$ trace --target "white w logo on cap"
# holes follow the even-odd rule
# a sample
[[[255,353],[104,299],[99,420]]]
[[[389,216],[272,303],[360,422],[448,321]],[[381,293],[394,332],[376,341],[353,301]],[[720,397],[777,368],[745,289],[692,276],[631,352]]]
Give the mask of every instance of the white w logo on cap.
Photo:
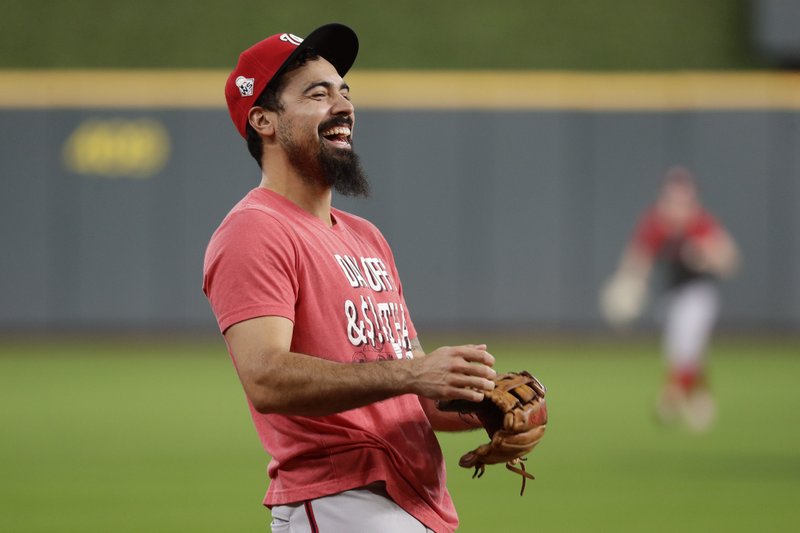
[[[297,46],[303,42],[303,39],[293,34],[287,33],[283,33],[280,37],[280,41],[288,42],[296,46]]]

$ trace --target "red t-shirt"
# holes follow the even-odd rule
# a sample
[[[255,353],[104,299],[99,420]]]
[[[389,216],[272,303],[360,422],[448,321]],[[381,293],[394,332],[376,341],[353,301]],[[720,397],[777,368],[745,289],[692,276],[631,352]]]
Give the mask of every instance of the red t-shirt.
[[[718,229],[720,225],[710,213],[704,210],[699,210],[686,225],[680,233],[672,234],[669,227],[655,207],[651,207],[644,214],[637,225],[633,238],[634,243],[642,250],[653,256],[664,253],[666,247],[671,243],[706,237]]]
[[[654,205],[648,209],[637,224],[632,241],[636,247],[652,258],[659,260],[666,266],[666,288],[675,288],[692,281],[700,279],[712,279],[711,273],[698,270],[684,258],[683,248],[694,240],[705,238],[722,228],[719,223],[708,211],[700,209],[687,223],[680,231],[672,230]]]
[[[412,357],[410,339],[417,337],[405,303],[391,249],[376,227],[362,218],[332,208],[335,223],[331,228],[278,193],[257,187],[234,207],[211,238],[204,262],[204,289],[222,332],[237,322],[261,316],[282,316],[294,322],[291,350],[345,364]],[[257,432],[271,459],[268,469],[270,484],[263,504],[270,506],[307,500],[385,480],[388,494],[404,509],[435,531],[454,531],[459,522],[446,485],[445,466],[439,444],[416,395],[408,394],[321,418],[258,413],[248,401]]]

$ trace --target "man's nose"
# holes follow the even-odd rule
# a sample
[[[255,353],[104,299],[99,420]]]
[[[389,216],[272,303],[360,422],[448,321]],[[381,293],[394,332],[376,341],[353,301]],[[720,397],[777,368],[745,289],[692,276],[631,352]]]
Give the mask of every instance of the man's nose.
[[[354,107],[351,101],[346,98],[341,94],[337,94],[336,100],[332,109],[332,113],[338,115],[350,115],[354,113]]]

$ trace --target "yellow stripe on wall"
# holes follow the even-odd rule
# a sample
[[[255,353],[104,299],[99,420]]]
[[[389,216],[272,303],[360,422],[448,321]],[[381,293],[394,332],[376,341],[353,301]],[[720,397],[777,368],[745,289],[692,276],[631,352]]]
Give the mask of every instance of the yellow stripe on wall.
[[[354,77],[348,81],[353,87],[353,96],[369,107],[408,108],[539,109],[636,110],[724,109],[800,109],[800,75],[743,73],[728,74],[696,73],[641,74],[635,73],[493,72],[454,73],[442,72],[419,73],[386,72],[365,74],[363,79]]]
[[[724,73],[698,72],[646,73],[622,73],[482,71],[354,71],[346,77],[357,109],[467,109],[490,110],[530,109],[619,110],[623,111],[708,109],[733,110],[759,109],[800,110],[800,74],[744,72]],[[219,70],[153,71],[0,71],[0,108],[32,109],[55,108],[192,108],[225,109],[223,89],[228,72]]]
[[[221,71],[154,71],[150,70],[132,71],[108,71],[54,70],[50,71],[0,71],[0,107],[12,108],[217,108],[225,106],[223,89],[227,74]]]

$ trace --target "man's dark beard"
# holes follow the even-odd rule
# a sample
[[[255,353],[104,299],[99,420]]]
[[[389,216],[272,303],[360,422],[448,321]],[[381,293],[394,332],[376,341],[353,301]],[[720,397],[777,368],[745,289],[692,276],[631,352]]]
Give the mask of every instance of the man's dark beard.
[[[368,179],[361,166],[360,159],[353,150],[335,149],[338,153],[332,154],[330,148],[324,145],[319,149],[318,160],[322,170],[322,175],[327,180],[327,184],[333,187],[336,192],[344,196],[357,197],[368,197],[370,192],[370,185]]]
[[[359,196],[368,197],[370,192],[370,187],[368,179],[361,166],[359,157],[353,150],[331,148],[320,141],[316,146],[316,156],[313,155],[314,147],[301,145],[293,138],[284,134],[279,138],[287,153],[290,162],[304,179],[311,183],[321,183],[332,188],[341,195],[355,197]]]

